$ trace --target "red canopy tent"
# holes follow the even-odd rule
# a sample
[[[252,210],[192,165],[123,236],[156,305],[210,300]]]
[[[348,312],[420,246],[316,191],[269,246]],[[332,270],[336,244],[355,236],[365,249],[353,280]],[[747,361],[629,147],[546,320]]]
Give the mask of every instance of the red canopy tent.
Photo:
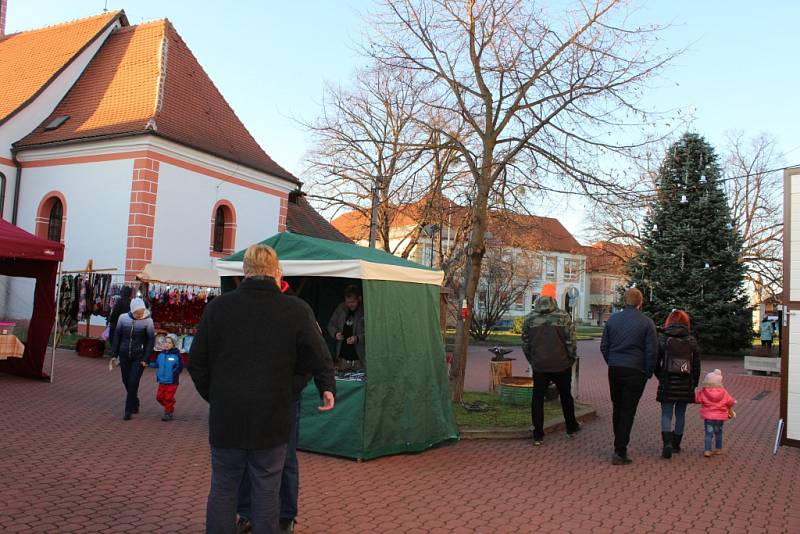
[[[49,376],[43,370],[43,366],[48,344],[48,340],[54,324],[56,313],[55,295],[58,266],[63,259],[64,248],[63,244],[39,238],[0,218],[0,275],[19,277],[34,278],[36,282],[32,314],[23,356],[21,359],[14,358],[0,361],[0,371],[27,377],[45,379]]]

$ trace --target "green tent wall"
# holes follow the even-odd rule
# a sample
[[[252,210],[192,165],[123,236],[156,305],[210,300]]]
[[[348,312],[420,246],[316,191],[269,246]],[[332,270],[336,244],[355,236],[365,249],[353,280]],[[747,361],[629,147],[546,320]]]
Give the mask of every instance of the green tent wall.
[[[451,405],[444,350],[440,327],[440,285],[392,280],[361,279],[365,315],[367,378],[365,382],[338,381],[337,406],[332,412],[318,412],[319,396],[312,382],[304,391],[301,414],[299,449],[357,459],[370,459],[393,454],[422,451],[436,444],[457,439],[458,433]],[[334,259],[343,262],[356,260],[377,267],[368,272],[381,272],[377,264],[426,271],[430,269],[378,250],[290,234],[279,234],[261,242],[274,248],[281,259],[285,277],[315,276],[307,263],[320,260],[320,284],[326,278],[336,285],[341,285],[343,280],[326,276],[329,267],[322,264]],[[229,266],[219,271],[230,276],[235,273],[230,266],[243,260],[243,251],[225,259]],[[329,318],[331,306],[327,301],[316,317],[324,328]],[[292,260],[302,260],[302,274],[292,272]],[[223,277],[223,290],[233,286]],[[411,275],[414,280],[425,280]]]

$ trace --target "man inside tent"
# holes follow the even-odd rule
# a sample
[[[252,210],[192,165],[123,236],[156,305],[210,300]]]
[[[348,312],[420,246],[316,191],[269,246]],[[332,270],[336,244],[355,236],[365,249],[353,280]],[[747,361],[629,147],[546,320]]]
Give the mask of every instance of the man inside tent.
[[[344,300],[335,310],[328,324],[328,333],[336,341],[335,362],[337,369],[345,371],[362,371],[366,370],[365,359],[364,314],[361,295],[357,286],[351,284],[344,289]]]

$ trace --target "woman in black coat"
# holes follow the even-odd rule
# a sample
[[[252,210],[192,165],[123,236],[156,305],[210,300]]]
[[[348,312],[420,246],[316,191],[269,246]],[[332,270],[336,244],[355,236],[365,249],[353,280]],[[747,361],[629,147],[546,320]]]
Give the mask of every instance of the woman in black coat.
[[[685,423],[685,415],[687,404],[694,402],[694,391],[699,382],[701,362],[697,342],[691,334],[691,320],[684,310],[673,310],[666,320],[664,330],[659,340],[659,352],[655,372],[659,382],[656,400],[661,403],[661,425],[663,445],[662,458],[670,459],[673,452],[679,452]],[[674,431],[672,426],[673,414],[675,421]]]
[[[109,328],[109,336],[108,343],[109,347],[113,347],[114,337],[118,320],[120,316],[129,312],[132,294],[132,288],[127,286],[122,287],[122,288],[118,299],[114,305],[108,319],[107,325]]]

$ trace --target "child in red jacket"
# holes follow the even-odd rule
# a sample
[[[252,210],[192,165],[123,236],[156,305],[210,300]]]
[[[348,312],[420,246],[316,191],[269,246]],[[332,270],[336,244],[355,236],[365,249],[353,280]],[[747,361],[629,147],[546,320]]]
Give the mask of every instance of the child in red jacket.
[[[719,455],[723,453],[723,444],[722,435],[724,422],[735,415],[732,408],[736,401],[722,385],[722,373],[718,368],[707,374],[702,387],[695,390],[695,402],[701,405],[700,415],[704,418],[705,438],[704,457],[712,457],[712,437],[716,443],[716,449],[713,454]]]

